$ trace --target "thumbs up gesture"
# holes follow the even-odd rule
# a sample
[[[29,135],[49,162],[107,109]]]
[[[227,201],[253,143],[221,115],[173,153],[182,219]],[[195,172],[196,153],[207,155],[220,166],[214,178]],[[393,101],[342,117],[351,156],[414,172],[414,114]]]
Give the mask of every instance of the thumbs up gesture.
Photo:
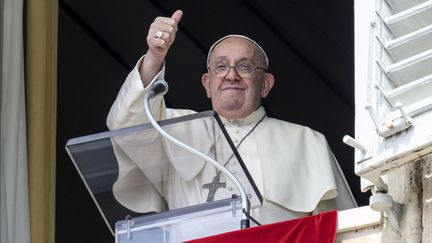
[[[176,10],[171,17],[157,17],[151,25],[147,37],[147,41],[149,48],[149,54],[153,55],[154,57],[158,57],[164,59],[170,47],[173,43],[175,39],[178,28],[178,24],[182,18],[183,12],[180,10]]]
[[[171,17],[157,17],[154,21],[150,26],[147,37],[147,43],[149,48],[142,63],[139,68],[139,71],[143,85],[146,87],[153,78],[161,69],[163,65],[164,61],[169,49],[173,43],[175,39],[178,28],[178,24],[182,17],[183,13],[181,10],[176,10]]]

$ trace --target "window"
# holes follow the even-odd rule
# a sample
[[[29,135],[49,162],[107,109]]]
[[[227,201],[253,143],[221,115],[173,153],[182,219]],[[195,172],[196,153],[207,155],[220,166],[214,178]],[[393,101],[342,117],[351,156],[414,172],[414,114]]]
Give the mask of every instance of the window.
[[[432,1],[377,0],[374,2],[357,0],[355,4],[355,41],[356,135],[356,141],[365,147],[366,151],[356,150],[355,163],[356,174],[368,179],[378,177],[399,166],[432,153]]]

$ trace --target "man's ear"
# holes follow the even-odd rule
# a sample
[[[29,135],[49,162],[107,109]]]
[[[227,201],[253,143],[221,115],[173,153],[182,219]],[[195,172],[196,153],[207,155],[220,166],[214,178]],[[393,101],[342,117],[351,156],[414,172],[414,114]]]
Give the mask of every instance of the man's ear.
[[[210,95],[209,82],[210,82],[209,78],[209,74],[208,73],[204,73],[202,76],[202,84],[204,87],[206,91],[207,97],[210,98],[211,98]]]
[[[265,73],[263,79],[263,81],[261,91],[261,97],[264,98],[268,95],[274,84],[274,76],[270,73]]]

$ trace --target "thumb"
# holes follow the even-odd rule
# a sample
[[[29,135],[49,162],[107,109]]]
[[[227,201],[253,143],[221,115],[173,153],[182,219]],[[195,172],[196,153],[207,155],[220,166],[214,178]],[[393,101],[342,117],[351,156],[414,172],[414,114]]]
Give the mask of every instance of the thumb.
[[[175,11],[171,17],[173,19],[178,23],[176,24],[178,24],[182,17],[183,13],[181,10],[176,10],[178,11]]]

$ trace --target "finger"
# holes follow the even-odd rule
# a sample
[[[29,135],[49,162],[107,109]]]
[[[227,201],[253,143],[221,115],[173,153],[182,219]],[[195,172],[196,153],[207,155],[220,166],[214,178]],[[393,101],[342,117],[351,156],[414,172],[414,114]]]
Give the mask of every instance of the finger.
[[[155,33],[158,31],[162,31],[170,33],[173,33],[177,31],[175,26],[169,25],[170,24],[159,23],[155,23],[151,25],[150,32]]]
[[[158,50],[158,51],[165,52],[169,44],[166,40],[161,39],[157,38],[150,38],[149,37],[148,42],[150,49],[155,48],[159,49]]]
[[[171,39],[172,34],[170,32],[160,31],[156,31],[153,36],[153,38],[164,40],[169,42]]]
[[[162,24],[175,25],[178,23],[175,20],[169,17],[157,17],[154,22],[156,24]]]
[[[183,14],[182,10],[179,10],[175,11],[171,17],[171,18],[175,20],[177,24],[179,23],[181,19]]]

